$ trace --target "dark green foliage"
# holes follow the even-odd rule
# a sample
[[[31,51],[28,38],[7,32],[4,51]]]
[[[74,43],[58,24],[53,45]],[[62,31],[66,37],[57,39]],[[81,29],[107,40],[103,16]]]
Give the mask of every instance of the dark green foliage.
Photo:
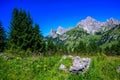
[[[19,47],[20,48],[26,51],[28,49],[29,49],[33,52],[34,51],[43,51],[44,47],[45,48],[44,44],[45,44],[43,40],[43,38],[40,31],[39,30],[39,25],[35,24],[37,25],[33,26],[33,21],[30,16],[30,13],[25,13],[27,12],[21,9],[19,11],[16,7],[13,11],[11,24],[10,29],[10,37],[8,42],[9,42],[10,47],[12,47],[14,49]]]
[[[5,45],[6,41],[6,36],[4,28],[2,27],[2,23],[0,21],[0,52],[4,50]]]
[[[49,40],[48,39],[46,46],[46,51],[50,51],[49,52],[54,54],[55,53],[56,53],[57,48],[53,41]]]
[[[98,42],[99,46],[101,46],[104,52],[108,55],[119,55],[120,53],[120,25],[116,25],[116,26],[112,28],[105,32],[104,31],[104,35],[103,33],[102,36],[100,40]]]
[[[120,55],[120,42],[119,40],[117,44],[113,44],[113,45],[109,47],[108,45],[104,50],[107,55]]]
[[[87,46],[87,52],[90,53],[95,53],[95,55],[98,51],[99,53],[101,49],[100,48],[96,42],[95,41],[91,41]]]
[[[80,41],[78,45],[75,47],[74,51],[77,53],[82,53],[80,54],[86,53],[86,44],[82,41]]]
[[[32,39],[31,43],[33,43],[32,46],[32,50],[35,51],[39,50],[43,52],[45,49],[45,40],[44,42],[43,37],[40,31],[39,30],[39,25],[37,24],[36,23],[34,28],[33,26]]]

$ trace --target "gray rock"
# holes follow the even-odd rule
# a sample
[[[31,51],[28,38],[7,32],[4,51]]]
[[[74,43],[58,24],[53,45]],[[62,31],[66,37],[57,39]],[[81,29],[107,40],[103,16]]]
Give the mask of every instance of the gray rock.
[[[120,64],[117,69],[117,72],[120,73]]]
[[[0,52],[0,56],[2,56],[4,54]]]
[[[81,73],[87,70],[90,64],[90,59],[88,58],[81,58],[78,56],[77,56],[73,58],[73,64],[70,68],[69,71],[76,74]]]
[[[59,70],[65,70],[63,71],[68,72],[68,69],[69,71],[69,72],[73,73],[77,74],[80,73],[85,72],[88,68],[90,64],[90,58],[81,58],[78,56],[74,57],[70,55],[67,56],[65,55],[64,54],[60,61],[61,62],[66,59],[69,58],[71,58],[73,61],[71,67],[70,65],[70,69],[65,68],[67,67],[63,64],[62,63],[59,67]]]
[[[62,64],[61,64],[59,68],[59,70],[67,71],[66,66]]]

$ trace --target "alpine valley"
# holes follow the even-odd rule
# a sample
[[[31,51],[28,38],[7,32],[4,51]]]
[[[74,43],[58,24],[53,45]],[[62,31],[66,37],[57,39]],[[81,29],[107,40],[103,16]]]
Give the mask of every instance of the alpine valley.
[[[118,47],[119,42],[120,44],[120,21],[119,21],[116,19],[112,18],[108,19],[104,22],[97,21],[97,20],[89,16],[87,17],[85,18],[87,19],[82,20],[79,22],[78,23],[75,27],[73,27],[66,29],[68,28],[64,28],[60,26],[59,26],[57,30],[55,30],[51,29],[50,33],[46,38],[51,41],[56,45],[60,45],[64,46],[65,49],[65,46],[67,50],[73,52],[77,51],[78,48],[75,47],[79,47],[79,50],[81,46],[83,49],[80,50],[86,49],[89,49],[87,50],[85,51],[89,51],[90,46],[92,50],[93,49],[92,46],[97,48],[96,49],[96,51],[98,47],[99,49],[97,50],[107,50],[107,52],[105,53],[109,54],[109,52],[113,46],[117,46]],[[83,48],[85,47],[87,47],[87,48]]]

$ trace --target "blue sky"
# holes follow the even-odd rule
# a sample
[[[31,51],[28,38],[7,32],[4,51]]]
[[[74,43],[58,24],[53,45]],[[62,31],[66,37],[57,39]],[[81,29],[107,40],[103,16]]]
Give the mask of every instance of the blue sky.
[[[40,26],[41,31],[44,36],[48,35],[51,29],[57,29],[58,26],[62,26],[66,28],[71,27],[69,26],[74,26],[80,21],[88,16],[90,16],[98,20],[99,21],[104,21],[109,18],[112,17],[117,19],[120,20],[120,0],[0,0],[0,20],[5,28],[5,30],[9,31],[8,27],[10,26],[11,15],[13,10],[15,7],[25,9],[25,10],[30,12],[31,14],[31,16],[34,21],[34,23],[38,23]]]

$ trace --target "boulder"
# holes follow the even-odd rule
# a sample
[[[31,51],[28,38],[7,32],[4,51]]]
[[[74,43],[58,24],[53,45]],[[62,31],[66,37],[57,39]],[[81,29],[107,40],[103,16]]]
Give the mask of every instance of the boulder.
[[[72,66],[71,64],[70,69],[67,69],[65,65],[63,64],[62,63],[59,67],[59,70],[62,70],[66,72],[69,72],[76,74],[84,72],[87,70],[90,64],[90,60],[91,62],[90,58],[81,58],[78,56],[74,57],[70,55],[68,56],[65,55],[61,58],[60,63],[67,58],[71,58],[73,61],[72,62]],[[68,70],[69,70],[70,71],[68,71]]]
[[[88,58],[81,58],[78,56],[77,56],[73,58],[73,64],[70,68],[69,71],[76,74],[83,72],[86,70],[88,69],[86,68],[88,68],[90,63],[90,59]]]

